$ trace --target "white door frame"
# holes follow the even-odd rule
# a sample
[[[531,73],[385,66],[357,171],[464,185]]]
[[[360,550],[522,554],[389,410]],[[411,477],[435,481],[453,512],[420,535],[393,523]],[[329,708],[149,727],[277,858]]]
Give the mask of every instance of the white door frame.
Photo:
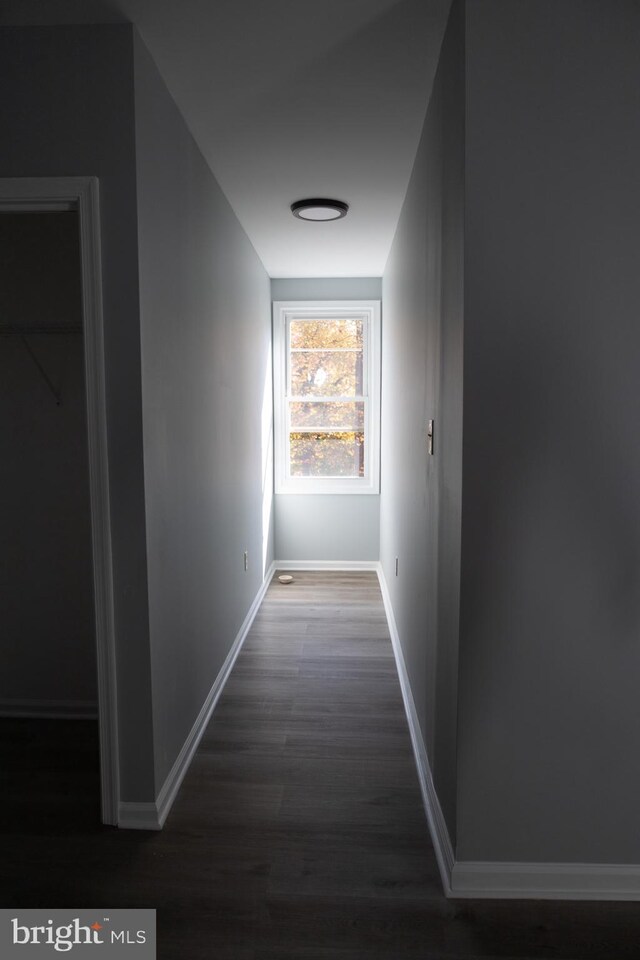
[[[0,178],[0,211],[78,210],[79,217],[82,285],[85,371],[93,566],[98,693],[98,709],[101,765],[101,801],[102,823],[115,825],[118,821],[119,783],[116,660],[109,490],[102,298],[99,199],[99,183],[96,177],[55,177],[51,178]]]

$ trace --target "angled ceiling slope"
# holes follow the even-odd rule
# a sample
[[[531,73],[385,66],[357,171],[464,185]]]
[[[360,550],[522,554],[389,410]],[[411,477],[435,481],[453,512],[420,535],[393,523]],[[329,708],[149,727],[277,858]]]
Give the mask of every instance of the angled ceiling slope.
[[[382,275],[411,173],[451,0],[146,0],[4,0],[0,16],[1,24],[134,22],[203,153],[271,277]],[[350,204],[347,218],[329,223],[308,223],[292,217],[290,203],[308,197],[333,197]]]

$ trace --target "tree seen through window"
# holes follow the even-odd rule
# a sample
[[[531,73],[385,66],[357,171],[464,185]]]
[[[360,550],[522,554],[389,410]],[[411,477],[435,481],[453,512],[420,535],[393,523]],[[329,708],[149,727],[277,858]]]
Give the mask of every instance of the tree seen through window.
[[[364,337],[363,320],[355,318],[291,319],[289,330],[289,459],[290,475],[296,477],[363,477],[365,469],[365,431]]]

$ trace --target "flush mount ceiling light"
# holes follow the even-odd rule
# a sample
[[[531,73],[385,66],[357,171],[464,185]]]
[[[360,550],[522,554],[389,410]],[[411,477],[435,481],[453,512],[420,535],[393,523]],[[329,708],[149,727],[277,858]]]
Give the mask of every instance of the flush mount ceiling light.
[[[312,221],[326,221],[339,219],[345,217],[349,208],[347,203],[337,200],[322,198],[311,198],[294,202],[291,206],[291,211],[296,218]]]

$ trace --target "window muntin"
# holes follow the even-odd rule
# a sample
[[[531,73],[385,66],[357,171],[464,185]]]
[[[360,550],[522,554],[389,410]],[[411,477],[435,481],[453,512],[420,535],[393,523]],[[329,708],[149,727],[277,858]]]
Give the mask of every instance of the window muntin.
[[[278,303],[274,305],[274,344],[276,408],[276,492],[378,492],[379,485],[379,302],[346,303]]]

